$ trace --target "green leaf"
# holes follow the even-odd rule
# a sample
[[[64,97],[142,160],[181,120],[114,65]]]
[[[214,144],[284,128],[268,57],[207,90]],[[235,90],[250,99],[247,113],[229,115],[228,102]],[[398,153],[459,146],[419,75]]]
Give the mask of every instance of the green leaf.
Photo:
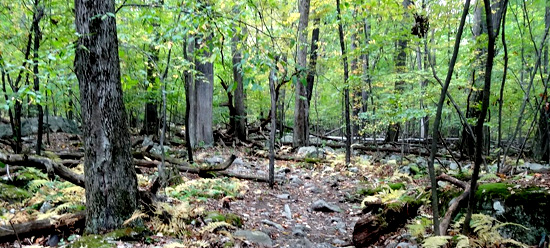
[[[5,168],[6,165],[2,162],[0,160],[0,168]]]

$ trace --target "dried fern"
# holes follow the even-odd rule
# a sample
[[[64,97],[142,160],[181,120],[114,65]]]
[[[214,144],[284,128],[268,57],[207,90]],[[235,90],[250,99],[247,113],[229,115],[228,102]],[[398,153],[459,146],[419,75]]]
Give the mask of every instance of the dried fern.
[[[236,228],[232,225],[226,222],[220,221],[216,222],[212,222],[200,229],[199,233],[203,234],[208,233],[213,233],[218,229],[223,228],[221,227],[227,228],[234,229]]]

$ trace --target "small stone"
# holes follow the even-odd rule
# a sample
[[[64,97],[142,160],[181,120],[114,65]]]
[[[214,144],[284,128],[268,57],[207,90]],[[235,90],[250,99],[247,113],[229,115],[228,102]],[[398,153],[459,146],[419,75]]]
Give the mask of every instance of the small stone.
[[[336,239],[332,240],[332,243],[339,246],[342,246],[346,244],[346,242],[340,239]]]
[[[303,184],[303,182],[298,176],[294,175],[295,176],[291,176],[290,179],[290,183],[294,185],[299,186]]]
[[[311,209],[314,211],[327,212],[340,212],[342,211],[339,207],[328,203],[323,200],[318,200],[311,205]]]
[[[288,204],[285,204],[284,206],[284,210],[283,214],[287,219],[291,220],[292,218],[292,214],[290,208]]]
[[[359,171],[360,170],[356,167],[352,167],[348,169],[348,171],[354,173],[358,173]]]
[[[288,194],[280,194],[276,196],[277,198],[282,199],[290,199],[290,195]]]
[[[283,231],[285,229],[279,224],[265,219],[261,221],[263,222],[262,223],[267,225],[272,226],[279,230],[279,231]]]

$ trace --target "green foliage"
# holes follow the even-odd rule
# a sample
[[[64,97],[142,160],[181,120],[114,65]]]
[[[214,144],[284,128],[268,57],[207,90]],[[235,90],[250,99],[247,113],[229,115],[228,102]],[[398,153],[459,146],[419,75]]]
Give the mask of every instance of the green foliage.
[[[235,179],[221,178],[212,179],[206,178],[201,178],[194,180],[190,180],[176,186],[167,188],[166,191],[169,196],[182,200],[187,200],[194,199],[203,200],[210,198],[218,199],[227,196],[235,197],[240,195],[248,187],[245,183]]]

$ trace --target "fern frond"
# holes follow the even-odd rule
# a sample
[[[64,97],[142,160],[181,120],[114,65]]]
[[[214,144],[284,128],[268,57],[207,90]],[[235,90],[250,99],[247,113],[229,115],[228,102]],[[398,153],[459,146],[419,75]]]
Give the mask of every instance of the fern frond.
[[[430,237],[424,240],[423,245],[423,247],[430,248],[438,248],[443,247],[447,245],[449,240],[453,237],[450,236],[433,236],[435,237]]]
[[[233,229],[235,229],[235,227],[227,222],[220,221],[218,222],[212,222],[207,225],[200,230],[199,232],[202,234],[207,233],[211,233],[215,232],[215,230],[220,228],[223,227]]]
[[[138,210],[136,210],[129,219],[125,220],[123,223],[124,226],[129,225],[127,224],[131,223],[136,220],[140,219],[140,220],[147,216],[148,215]]]
[[[46,185],[50,182],[48,179],[36,179],[31,181],[27,184],[27,188],[32,192],[36,192],[41,188]]]

